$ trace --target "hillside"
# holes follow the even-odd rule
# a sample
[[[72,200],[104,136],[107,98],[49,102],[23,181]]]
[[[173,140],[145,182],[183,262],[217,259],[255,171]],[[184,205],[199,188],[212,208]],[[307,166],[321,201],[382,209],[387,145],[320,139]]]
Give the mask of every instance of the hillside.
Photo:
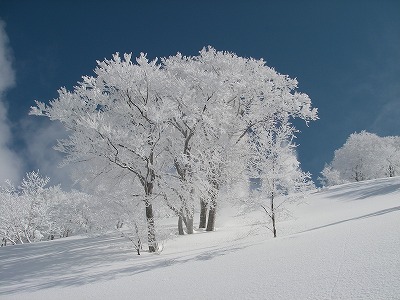
[[[73,237],[50,242],[0,248],[0,299],[400,299],[400,177],[344,185],[314,192],[300,203],[287,205],[291,215],[278,222],[278,238],[273,239],[263,225],[257,222],[262,216],[262,212],[245,217],[235,215],[233,210],[225,209],[219,217],[216,233],[198,232],[191,236],[176,237],[168,241],[161,255],[144,253],[140,256],[135,255],[127,240],[117,235],[110,235],[99,237]]]

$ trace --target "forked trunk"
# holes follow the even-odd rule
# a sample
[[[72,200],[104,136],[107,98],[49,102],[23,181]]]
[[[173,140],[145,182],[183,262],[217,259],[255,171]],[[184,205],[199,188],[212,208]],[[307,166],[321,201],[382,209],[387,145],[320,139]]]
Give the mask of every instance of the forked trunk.
[[[193,226],[193,216],[187,217],[189,216],[183,216],[182,214],[181,218],[183,221],[187,230],[187,234],[193,234],[194,231]]]

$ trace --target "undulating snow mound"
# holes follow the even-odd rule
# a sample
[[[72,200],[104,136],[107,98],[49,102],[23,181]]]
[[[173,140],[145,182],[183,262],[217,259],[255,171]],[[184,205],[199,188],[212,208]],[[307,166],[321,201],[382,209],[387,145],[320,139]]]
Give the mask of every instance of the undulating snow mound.
[[[314,192],[300,203],[287,205],[291,215],[277,222],[278,238],[273,239],[265,226],[255,221],[262,218],[262,211],[239,217],[227,209],[219,218],[218,230],[212,233],[200,232],[190,236],[177,237],[168,241],[161,255],[144,253],[138,257],[124,238],[114,235],[99,237],[79,237],[63,239],[56,241],[0,248],[0,299],[400,299],[400,177],[342,185]]]

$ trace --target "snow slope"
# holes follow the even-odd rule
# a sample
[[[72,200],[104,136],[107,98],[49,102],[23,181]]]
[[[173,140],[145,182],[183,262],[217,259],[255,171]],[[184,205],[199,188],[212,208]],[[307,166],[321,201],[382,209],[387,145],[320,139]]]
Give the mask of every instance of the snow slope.
[[[127,240],[115,235],[99,237],[78,237],[34,244],[0,248],[0,299],[400,299],[400,178],[391,178],[344,185],[312,193],[300,204],[290,204],[291,217],[278,222],[278,238],[273,239],[270,232],[256,222],[262,216],[262,212],[251,214],[246,218],[234,216],[231,210],[227,210],[219,217],[218,230],[211,233],[199,232],[191,236],[177,237],[167,242],[161,255],[144,253],[140,256],[135,255]]]

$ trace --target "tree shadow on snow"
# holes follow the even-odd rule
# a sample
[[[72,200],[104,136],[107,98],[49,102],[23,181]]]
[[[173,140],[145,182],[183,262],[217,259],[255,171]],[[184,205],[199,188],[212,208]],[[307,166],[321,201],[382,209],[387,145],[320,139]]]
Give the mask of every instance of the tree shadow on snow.
[[[379,216],[389,213],[400,211],[400,206],[395,206],[397,207],[394,207],[378,211],[357,217],[347,219],[316,227],[303,231],[302,231],[298,233],[302,233],[316,230],[332,226],[344,223],[358,220],[363,219]]]
[[[378,185],[373,182],[361,182],[357,183],[349,184],[346,188],[342,186],[339,188],[333,188],[327,191],[328,194],[327,197],[337,199],[342,197],[345,201],[360,200],[365,199],[371,197],[388,195],[394,193],[399,193],[400,189],[400,183],[395,183],[388,181],[384,181]],[[354,188],[355,185],[358,188]]]
[[[236,245],[221,248],[211,247],[194,250],[183,255],[160,255],[144,253],[140,256],[136,255],[133,249],[128,248],[128,244],[124,238],[117,236],[108,236],[104,237],[73,239],[65,239],[49,242],[44,242],[27,245],[19,245],[0,248],[0,296],[4,295],[57,287],[78,286],[94,282],[105,281],[126,276],[131,276],[145,272],[180,264],[195,260],[201,261],[208,260],[237,251],[245,247]]]

